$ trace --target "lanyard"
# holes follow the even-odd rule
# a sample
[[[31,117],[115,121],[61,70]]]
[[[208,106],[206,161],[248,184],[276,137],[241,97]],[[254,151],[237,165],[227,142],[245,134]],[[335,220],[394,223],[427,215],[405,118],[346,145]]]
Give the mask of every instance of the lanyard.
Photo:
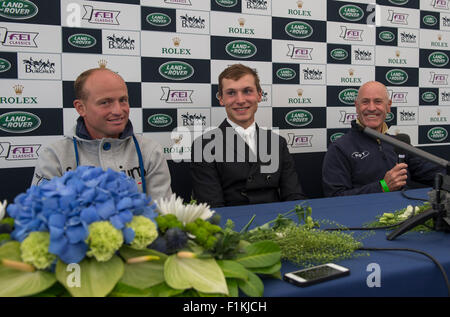
[[[146,187],[145,175],[144,172],[144,168],[143,159],[140,147],[136,138],[134,134],[132,135],[135,146],[138,158],[140,170],[143,191],[146,195],[147,192]],[[77,168],[79,165],[79,155],[77,143],[75,137],[73,137],[73,141],[75,154]]]

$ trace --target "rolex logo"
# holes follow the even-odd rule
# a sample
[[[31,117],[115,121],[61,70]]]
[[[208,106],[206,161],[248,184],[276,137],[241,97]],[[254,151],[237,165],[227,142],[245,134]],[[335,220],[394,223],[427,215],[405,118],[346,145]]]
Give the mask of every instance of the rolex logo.
[[[174,46],[178,47],[180,45],[181,39],[178,37],[176,37],[172,39]]]
[[[297,89],[297,94],[300,98],[303,94],[303,89]]]
[[[172,139],[174,142],[174,144],[180,144],[181,140],[182,142],[183,136],[181,133],[178,137],[172,138]]]
[[[16,95],[21,95],[23,91],[24,87],[22,85],[16,84],[18,85],[13,86],[14,92],[15,90]]]
[[[442,40],[442,34],[438,34],[437,37],[439,42],[440,41]]]
[[[238,21],[240,26],[243,27],[245,24],[245,19],[243,18],[239,18]]]
[[[398,50],[397,49],[395,53],[396,57],[400,57],[400,51]]]
[[[298,2],[297,0],[297,6],[300,10],[303,6],[303,1],[299,0]]]
[[[438,108],[436,112],[438,117],[439,116],[441,115],[441,110],[439,109]]]
[[[100,59],[98,62],[99,68],[106,68],[107,64],[107,61],[103,59]]]
[[[348,72],[349,72],[349,76],[354,76],[354,70],[353,69],[349,69]]]

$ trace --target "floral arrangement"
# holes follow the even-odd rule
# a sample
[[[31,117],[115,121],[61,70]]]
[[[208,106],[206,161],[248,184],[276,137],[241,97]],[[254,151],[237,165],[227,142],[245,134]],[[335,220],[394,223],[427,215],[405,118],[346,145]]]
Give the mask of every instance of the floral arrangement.
[[[238,296],[240,291],[249,296],[263,296],[264,285],[257,273],[280,278],[280,248],[275,242],[264,240],[251,243],[244,240],[242,234],[234,231],[232,222],[228,221],[224,229],[217,225],[217,218],[206,204],[185,204],[175,196],[155,202],[138,191],[136,184],[123,173],[92,167],[82,166],[38,186],[31,186],[26,192],[17,196],[12,204],[7,207],[8,218],[1,222],[13,229],[10,234],[11,240],[0,237],[0,296],[174,296]]]

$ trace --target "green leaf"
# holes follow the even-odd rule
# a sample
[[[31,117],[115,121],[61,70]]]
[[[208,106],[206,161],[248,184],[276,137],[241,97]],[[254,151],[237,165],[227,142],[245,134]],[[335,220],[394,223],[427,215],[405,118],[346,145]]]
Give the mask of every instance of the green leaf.
[[[234,278],[246,280],[248,279],[248,270],[241,264],[235,261],[225,260],[218,260],[217,262],[218,264],[221,268],[224,274],[225,278]]]
[[[86,258],[78,264],[80,268],[67,270],[67,264],[60,261],[57,262],[55,273],[59,282],[65,286],[72,296],[79,297],[103,297],[112,291],[114,287],[121,278],[124,272],[124,265],[121,259],[117,256],[113,256],[109,261],[103,262],[99,262],[94,258]],[[80,287],[73,286],[67,284],[75,281],[79,277]]]
[[[215,293],[228,294],[227,286],[224,275],[220,267],[214,259],[181,258],[176,255],[171,255],[166,261],[164,267],[164,274],[166,282],[170,287],[177,289],[186,289],[193,288],[204,293]]]
[[[164,272],[164,263],[168,256],[154,250],[137,250],[127,247],[122,247],[119,251],[122,256],[126,259],[148,255],[155,255],[160,257],[160,259],[147,262],[130,264],[125,263],[125,270],[120,282],[139,289],[145,289],[161,283],[165,281]]]
[[[147,297],[152,296],[152,291],[149,289],[144,290],[135,288],[125,284],[118,282],[114,288],[111,293],[109,293],[108,297]]]
[[[56,281],[54,274],[45,271],[25,272],[10,268],[0,265],[0,297],[23,296],[27,296],[39,293],[51,287]],[[16,241],[11,241],[4,244],[0,247],[0,259],[7,259],[15,261],[22,261],[20,254],[20,243]]]
[[[277,274],[275,273],[280,272],[281,266],[281,262],[279,262],[271,266],[258,268],[249,268],[250,271],[254,273],[270,275]]]
[[[172,288],[173,287],[168,286],[166,282],[162,283],[154,286],[149,289],[152,293],[151,297],[169,297],[178,295],[184,292],[184,290],[180,290]]]
[[[247,268],[256,268],[272,266],[273,265],[280,261],[281,253],[280,248],[277,243],[270,241],[261,241],[248,245],[245,249],[246,253],[238,256],[235,260]]]
[[[249,272],[249,277],[248,281],[238,280],[237,281],[239,287],[247,296],[254,297],[259,297],[263,296],[264,288],[263,282],[261,280],[257,275],[251,272]]]
[[[236,279],[230,278],[228,278],[226,279],[229,292],[229,296],[232,297],[238,297],[239,295],[238,283]]]

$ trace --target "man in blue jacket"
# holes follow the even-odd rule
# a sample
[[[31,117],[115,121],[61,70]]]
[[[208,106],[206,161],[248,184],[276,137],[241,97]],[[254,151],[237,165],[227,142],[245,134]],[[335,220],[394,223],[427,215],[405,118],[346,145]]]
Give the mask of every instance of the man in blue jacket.
[[[386,115],[389,111],[392,103],[386,88],[382,83],[372,81],[366,83],[360,87],[355,103],[358,119],[353,121],[351,130],[346,134],[330,145],[324,159],[322,174],[324,192],[325,196],[337,196],[362,194],[392,191],[396,191],[413,181],[432,186],[435,173],[445,173],[444,169],[417,157],[407,155],[405,162],[397,164],[397,155],[392,145],[374,139],[363,133],[360,127],[369,127],[383,134],[387,132],[388,128],[385,122]]]

